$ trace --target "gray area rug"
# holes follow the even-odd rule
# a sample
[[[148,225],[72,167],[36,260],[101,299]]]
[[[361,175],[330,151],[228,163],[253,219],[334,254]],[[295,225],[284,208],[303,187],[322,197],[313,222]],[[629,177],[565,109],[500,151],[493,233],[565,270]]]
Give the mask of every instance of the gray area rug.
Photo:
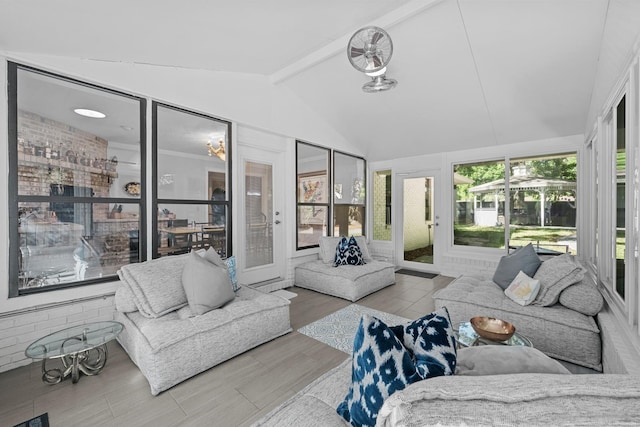
[[[363,314],[368,314],[377,318],[389,325],[395,325],[408,322],[409,319],[356,304],[352,304],[344,308],[297,330],[301,333],[348,354],[352,354],[353,344],[353,340],[361,318]]]

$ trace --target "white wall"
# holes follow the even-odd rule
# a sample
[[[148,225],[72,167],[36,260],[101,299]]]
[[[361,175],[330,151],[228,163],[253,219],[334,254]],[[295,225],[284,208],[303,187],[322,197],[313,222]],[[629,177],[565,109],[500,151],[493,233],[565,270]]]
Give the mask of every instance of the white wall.
[[[295,172],[294,154],[295,138],[361,155],[355,148],[284,87],[275,87],[264,77],[254,75],[210,72],[206,71],[105,62],[40,55],[0,52],[0,81],[6,82],[6,60],[33,66],[96,84],[175,105],[280,135],[288,135],[286,176],[293,176]],[[80,322],[111,318],[113,294],[118,285],[117,281],[8,299],[8,243],[7,186],[3,184],[0,188],[0,225],[0,239],[6,243],[0,246],[0,259],[4,260],[0,270],[5,272],[0,278],[0,372],[31,362],[23,354],[28,341],[51,332],[51,328],[57,329]],[[0,102],[0,152],[6,153],[8,145],[7,102],[6,84],[4,84]],[[150,165],[151,120],[148,115],[147,161]],[[7,155],[0,162],[0,175],[6,177],[8,173]],[[94,304],[103,304],[97,316],[91,308]],[[190,177],[187,182],[201,181],[206,185],[204,177]],[[49,310],[55,310],[55,322],[50,320]],[[90,302],[93,297],[102,303]],[[236,223],[243,223],[237,218],[232,218]],[[67,304],[70,300],[79,302]],[[185,166],[182,171],[191,169]]]

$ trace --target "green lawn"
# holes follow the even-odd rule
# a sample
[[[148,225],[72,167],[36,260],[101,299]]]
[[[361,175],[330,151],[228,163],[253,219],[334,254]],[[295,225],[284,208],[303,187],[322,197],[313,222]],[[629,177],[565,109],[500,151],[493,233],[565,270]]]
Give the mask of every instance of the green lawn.
[[[576,232],[574,228],[512,226],[510,226],[510,243],[511,246],[521,246],[531,243],[546,248],[562,252],[566,252],[566,246],[557,246],[559,241],[565,239],[575,239]],[[471,225],[456,225],[454,228],[454,243],[457,245],[480,246],[484,247],[503,248],[505,247],[503,227],[483,227]]]

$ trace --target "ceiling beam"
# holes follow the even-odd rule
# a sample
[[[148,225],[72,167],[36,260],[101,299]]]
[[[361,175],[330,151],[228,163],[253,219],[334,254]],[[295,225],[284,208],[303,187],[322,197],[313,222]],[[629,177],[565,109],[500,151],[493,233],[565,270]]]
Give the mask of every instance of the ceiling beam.
[[[280,83],[306,70],[335,55],[345,51],[347,45],[353,33],[344,35],[295,62],[273,73],[269,76],[269,80],[274,84]],[[390,28],[406,20],[439,3],[445,0],[412,0],[398,8],[368,23],[368,25],[381,27],[385,29]]]

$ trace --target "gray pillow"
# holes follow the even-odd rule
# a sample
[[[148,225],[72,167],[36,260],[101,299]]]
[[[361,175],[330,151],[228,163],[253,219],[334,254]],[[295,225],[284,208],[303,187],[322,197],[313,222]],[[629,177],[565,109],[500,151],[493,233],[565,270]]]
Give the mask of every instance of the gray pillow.
[[[182,284],[186,294],[189,307],[194,315],[200,315],[222,306],[235,298],[235,297],[226,268],[219,267],[201,257],[195,253],[191,253],[183,270],[182,279]]]
[[[559,303],[565,307],[589,316],[594,316],[598,314],[603,307],[604,303],[604,299],[598,290],[595,285],[583,281],[571,285],[562,291],[559,297]]]
[[[540,259],[533,248],[532,243],[518,249],[511,254],[502,256],[493,277],[493,281],[497,284],[504,290],[508,287],[521,270],[529,277],[533,277],[541,263]]]
[[[217,266],[226,268],[226,265],[219,255],[216,250],[211,247],[209,247],[203,255],[203,258],[213,264],[217,265]]]
[[[455,375],[473,376],[486,375],[494,375],[526,373],[569,374],[571,373],[559,362],[549,357],[535,348],[522,346],[489,345],[459,349],[457,355],[457,365]]]
[[[540,290],[532,305],[551,306],[558,302],[560,294],[569,286],[582,280],[584,276],[584,269],[573,255],[568,254],[564,254],[549,259],[542,263],[533,278],[540,281]]]

